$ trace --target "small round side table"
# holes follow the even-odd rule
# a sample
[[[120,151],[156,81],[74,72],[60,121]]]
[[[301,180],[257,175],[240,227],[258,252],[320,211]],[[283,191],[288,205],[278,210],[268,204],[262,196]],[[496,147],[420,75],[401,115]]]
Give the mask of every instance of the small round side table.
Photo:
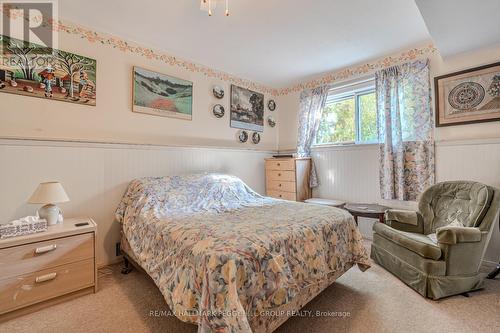
[[[379,222],[384,223],[384,217],[385,211],[389,209],[389,207],[384,206],[376,204],[349,203],[344,206],[344,210],[345,208],[354,218],[357,225],[358,223],[358,217],[377,218]]]

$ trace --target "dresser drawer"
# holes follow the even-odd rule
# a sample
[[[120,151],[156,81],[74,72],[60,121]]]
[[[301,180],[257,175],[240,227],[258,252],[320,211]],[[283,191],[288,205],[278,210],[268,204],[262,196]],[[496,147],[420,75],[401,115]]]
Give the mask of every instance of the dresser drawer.
[[[278,159],[274,160],[266,160],[265,163],[265,168],[268,170],[295,170],[295,161],[292,159]]]
[[[296,193],[296,182],[282,181],[268,180],[266,185],[266,189],[269,190],[280,191]]]
[[[268,192],[267,190],[267,195],[271,197],[285,200],[296,201],[296,194],[291,192],[269,190]]]
[[[94,233],[88,233],[61,238],[6,248],[0,250],[0,271],[1,273],[0,280],[19,275],[33,272],[94,257]]]
[[[286,171],[270,170],[266,170],[266,176],[267,180],[272,181],[286,181],[295,182],[295,172],[293,171]]]
[[[0,314],[28,305],[59,296],[87,287],[94,285],[94,263],[93,259],[87,259],[79,262],[64,265],[53,268],[0,280]]]

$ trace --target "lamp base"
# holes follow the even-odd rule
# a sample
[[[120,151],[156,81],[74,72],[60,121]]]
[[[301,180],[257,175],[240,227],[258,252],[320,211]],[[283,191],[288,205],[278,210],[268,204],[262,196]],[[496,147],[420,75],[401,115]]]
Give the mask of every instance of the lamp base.
[[[46,219],[49,226],[50,225],[56,225],[58,222],[58,218],[60,213],[60,209],[55,205],[53,204],[48,204],[43,206],[38,210],[38,214],[41,219]]]

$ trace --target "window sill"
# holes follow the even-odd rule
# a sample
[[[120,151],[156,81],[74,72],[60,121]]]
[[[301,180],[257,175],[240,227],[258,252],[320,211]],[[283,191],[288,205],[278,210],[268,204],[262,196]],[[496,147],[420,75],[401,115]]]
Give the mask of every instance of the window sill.
[[[313,150],[317,150],[334,149],[338,150],[339,149],[353,149],[374,148],[378,147],[379,143],[346,143],[344,144],[320,144],[314,145],[310,148]]]

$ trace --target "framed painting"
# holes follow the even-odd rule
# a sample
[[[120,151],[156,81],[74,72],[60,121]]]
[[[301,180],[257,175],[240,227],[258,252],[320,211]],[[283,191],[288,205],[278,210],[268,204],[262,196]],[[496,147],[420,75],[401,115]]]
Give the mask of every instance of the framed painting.
[[[193,83],[185,80],[137,67],[133,67],[133,112],[189,120],[192,120]]]
[[[483,66],[441,76],[435,78],[436,108],[436,127],[495,121],[500,120],[500,63],[494,63],[494,64]]]
[[[0,92],[74,103],[78,104],[96,106],[96,60],[87,57],[21,40],[2,35],[0,35]]]
[[[264,128],[264,95],[260,93],[244,88],[235,85],[231,85],[230,112],[230,127],[260,132],[263,132]]]

